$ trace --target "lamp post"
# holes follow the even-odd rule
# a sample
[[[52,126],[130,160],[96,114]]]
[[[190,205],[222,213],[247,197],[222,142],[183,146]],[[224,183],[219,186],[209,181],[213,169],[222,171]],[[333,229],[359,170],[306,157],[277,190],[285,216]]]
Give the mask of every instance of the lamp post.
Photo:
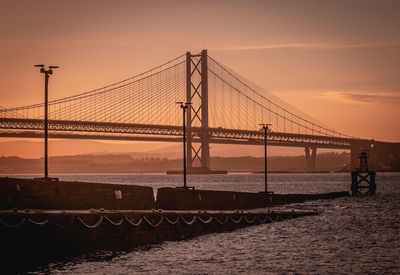
[[[53,70],[60,67],[56,66],[49,66],[47,70],[46,70],[44,65],[42,64],[37,64],[39,65],[34,65],[34,67],[39,67],[40,69],[40,73],[46,74],[45,75],[45,103],[44,114],[45,118],[44,125],[44,133],[45,140],[44,149],[45,153],[44,164],[44,176],[45,180],[49,180],[48,173],[48,81],[51,74],[52,76]]]
[[[264,131],[264,163],[265,187],[265,192],[267,196],[268,194],[267,175],[267,137],[269,130],[270,132],[269,126],[272,124],[264,123],[258,125],[262,126],[262,130]]]
[[[183,188],[187,188],[187,182],[186,159],[186,112],[190,107],[191,103],[189,102],[183,103],[185,102],[176,102],[176,104],[179,104],[183,112],[183,175],[184,183]]]

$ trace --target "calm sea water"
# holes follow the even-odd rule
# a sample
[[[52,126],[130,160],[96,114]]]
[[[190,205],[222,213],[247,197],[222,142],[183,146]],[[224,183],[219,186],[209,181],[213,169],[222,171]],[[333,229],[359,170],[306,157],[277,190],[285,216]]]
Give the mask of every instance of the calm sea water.
[[[233,273],[262,274],[268,273],[279,274],[297,273],[302,274],[400,274],[400,173],[377,173],[377,195],[372,197],[349,197],[332,200],[316,201],[284,206],[288,208],[313,209],[323,210],[320,215],[243,228],[232,232],[203,235],[192,239],[136,248],[129,252],[103,252],[43,265],[31,271],[34,273],[53,273],[74,274],[81,273],[104,274],[149,273],[161,274],[172,273],[213,273],[222,274]],[[269,176],[270,190],[279,193],[315,193],[350,190],[350,174],[274,174]],[[189,186],[204,189],[246,191],[254,192],[263,190],[263,175],[245,174],[231,174],[227,175],[210,175],[188,176]],[[139,175],[113,174],[115,175],[57,175],[63,180],[90,181],[146,185],[156,188],[167,186],[180,186],[182,176],[153,174]]]

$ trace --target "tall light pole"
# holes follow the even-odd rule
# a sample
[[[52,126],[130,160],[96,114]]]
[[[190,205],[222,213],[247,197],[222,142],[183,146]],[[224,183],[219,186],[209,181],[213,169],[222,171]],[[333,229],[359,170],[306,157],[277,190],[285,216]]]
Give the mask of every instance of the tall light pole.
[[[268,194],[268,190],[267,173],[267,137],[269,130],[270,132],[269,126],[272,124],[264,123],[258,125],[262,126],[262,130],[264,131],[264,167],[265,185],[265,192],[267,196]]]
[[[44,113],[45,118],[44,125],[44,129],[45,135],[44,133],[45,138],[45,142],[44,147],[45,155],[44,162],[45,160],[44,167],[44,176],[45,180],[49,180],[48,173],[48,81],[51,74],[52,76],[53,70],[60,67],[56,66],[49,66],[47,70],[46,70],[44,65],[42,64],[37,64],[39,65],[34,65],[34,67],[39,67],[40,69],[40,73],[41,73],[45,74],[45,106],[44,110],[45,114]]]
[[[179,104],[183,112],[183,175],[184,183],[183,188],[187,188],[187,183],[186,178],[187,180],[187,176],[186,165],[187,167],[186,158],[186,113],[187,111],[190,107],[191,103],[189,102],[183,103],[185,102],[176,102],[176,104]]]

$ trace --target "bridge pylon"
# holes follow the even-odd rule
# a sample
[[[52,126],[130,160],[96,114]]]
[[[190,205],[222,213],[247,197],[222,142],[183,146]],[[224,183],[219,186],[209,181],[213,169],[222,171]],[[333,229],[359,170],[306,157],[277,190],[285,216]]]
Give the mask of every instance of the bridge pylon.
[[[191,108],[188,109],[186,122],[187,132],[187,165],[189,173],[194,171],[205,172],[210,171],[210,151],[209,142],[208,119],[208,62],[207,50],[202,50],[200,54],[192,54],[187,51],[186,58],[186,102],[191,102]],[[193,144],[193,136],[192,127],[201,127],[200,144]]]

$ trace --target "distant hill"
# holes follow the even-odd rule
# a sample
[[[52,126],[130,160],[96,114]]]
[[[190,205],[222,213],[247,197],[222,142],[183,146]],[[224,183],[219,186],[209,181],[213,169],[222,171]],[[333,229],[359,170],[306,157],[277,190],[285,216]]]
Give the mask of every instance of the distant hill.
[[[165,172],[169,170],[181,170],[182,160],[179,158],[172,159],[153,157],[148,157],[136,158],[128,154],[106,154],[104,155],[87,155],[65,156],[51,157],[49,160],[49,167],[50,173],[126,173],[149,172]],[[255,172],[262,171],[264,166],[264,161],[262,157],[256,157],[248,156],[246,157],[215,157],[211,158],[211,168],[215,170],[226,170],[230,172]],[[43,170],[43,159],[27,159],[16,157],[0,157],[0,173],[5,174],[30,173],[41,173]],[[306,162],[304,156],[277,156],[269,158],[269,171],[306,172]],[[317,170],[322,171],[335,172],[347,167],[350,161],[350,155],[347,153],[323,153],[317,155]]]
[[[129,142],[115,142],[86,140],[49,140],[49,156],[56,156],[78,155],[87,154],[103,154],[126,153],[130,153],[131,155],[140,157],[149,152],[147,151],[154,151],[166,147],[167,143],[155,143],[151,143]],[[43,143],[39,140],[20,140],[14,141],[0,142],[0,156],[17,156],[25,158],[38,158],[43,156]]]
[[[116,141],[72,140],[49,140],[49,156],[56,156],[78,155],[89,154],[118,154],[123,153],[128,154],[134,157],[156,157],[172,159],[181,157],[182,151],[182,145],[177,143],[134,142]],[[24,158],[39,158],[43,156],[43,144],[41,140],[21,140],[0,142],[0,156],[16,156]],[[237,145],[211,144],[211,155],[216,156],[231,157],[250,156],[259,157],[263,156],[263,146]],[[285,155],[299,155],[304,154],[304,148],[276,147],[271,147],[267,150],[270,156]],[[327,150],[320,150],[317,152],[324,152]]]

